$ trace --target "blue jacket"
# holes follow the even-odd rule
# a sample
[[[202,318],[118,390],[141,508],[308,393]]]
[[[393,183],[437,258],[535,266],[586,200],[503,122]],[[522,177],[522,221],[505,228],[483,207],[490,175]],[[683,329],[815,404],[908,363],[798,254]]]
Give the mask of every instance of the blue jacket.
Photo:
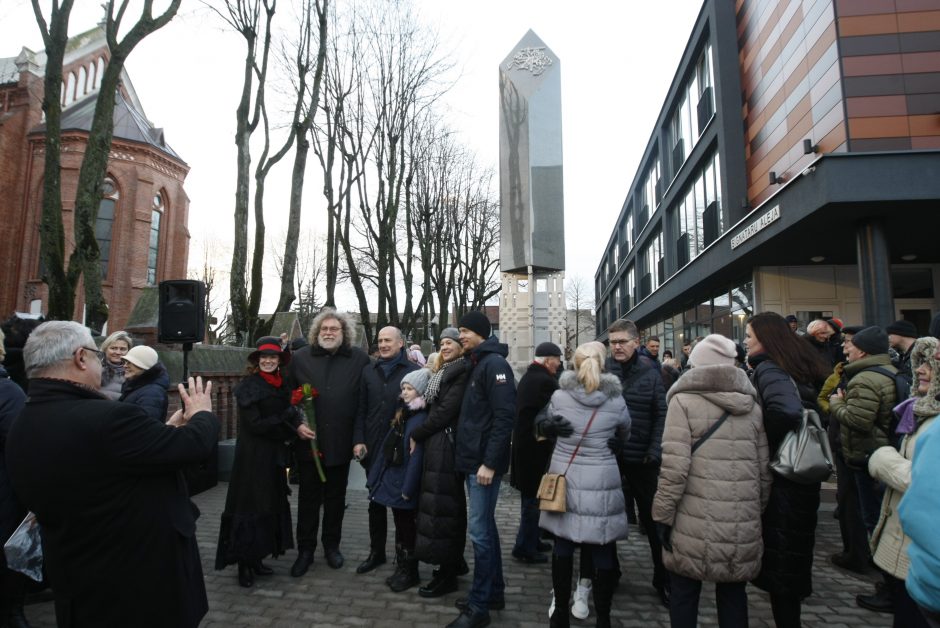
[[[154,366],[132,379],[125,379],[119,401],[136,405],[142,408],[148,416],[162,423],[167,421],[169,377],[166,370],[161,362],[157,362]]]
[[[498,342],[497,337],[489,337],[474,349],[467,358],[471,370],[462,403],[457,433],[455,466],[457,472],[471,474],[477,472],[481,464],[493,469],[497,475],[503,475],[508,471],[510,460],[510,443],[515,420],[516,390],[513,370],[505,358],[508,354],[508,345]]]
[[[936,491],[935,479],[940,476],[940,421],[936,421],[919,438],[912,462],[911,483],[899,505],[898,511],[904,532],[911,540],[908,550],[910,565],[906,585],[908,593],[916,603],[936,613],[940,612],[940,537],[937,533],[936,523],[940,515],[940,492]]]
[[[414,430],[423,423],[427,416],[427,411],[423,408],[407,417],[403,435],[403,463],[399,466],[391,466],[386,463],[384,451],[386,441],[396,433],[393,429],[389,429],[380,446],[373,452],[375,456],[369,470],[367,485],[370,491],[370,499],[388,507],[407,510],[417,508],[423,462],[423,445],[418,443],[413,454],[409,453],[411,436]],[[406,417],[410,411],[400,401],[399,405],[404,411]]]

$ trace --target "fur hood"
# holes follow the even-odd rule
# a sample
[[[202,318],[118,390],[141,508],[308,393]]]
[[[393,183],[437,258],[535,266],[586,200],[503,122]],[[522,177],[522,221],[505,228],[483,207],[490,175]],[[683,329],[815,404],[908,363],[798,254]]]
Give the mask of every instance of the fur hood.
[[[587,394],[584,387],[577,379],[576,371],[565,370],[562,374],[559,381],[559,388],[566,391],[575,399],[584,405],[593,407],[602,405],[606,400],[622,396],[622,385],[618,377],[610,373],[601,373],[599,389]]]
[[[685,393],[700,395],[725,410],[735,415],[748,414],[755,404],[759,403],[757,393],[744,370],[732,365],[707,365],[693,368],[683,373],[667,393],[667,404],[676,394]]]
[[[928,417],[937,415],[940,411],[940,374],[940,361],[934,358],[938,345],[938,340],[931,337],[923,337],[916,341],[911,350],[911,369],[913,380],[913,388],[910,395],[917,400],[914,403],[914,413],[921,417]],[[933,374],[928,391],[924,396],[917,395],[918,379],[916,371],[925,362],[930,366]]]

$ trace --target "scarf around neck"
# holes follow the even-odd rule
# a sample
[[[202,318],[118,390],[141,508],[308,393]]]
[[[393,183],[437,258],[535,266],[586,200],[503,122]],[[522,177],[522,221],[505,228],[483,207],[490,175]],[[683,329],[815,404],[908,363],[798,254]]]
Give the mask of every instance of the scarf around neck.
[[[272,386],[276,388],[280,388],[283,382],[280,370],[273,373],[267,373],[263,371],[258,371],[258,372],[262,379]]]
[[[431,374],[424,396],[427,404],[431,404],[437,399],[439,392],[440,384],[447,369],[458,363],[460,358],[443,363],[441,367],[435,372]]]

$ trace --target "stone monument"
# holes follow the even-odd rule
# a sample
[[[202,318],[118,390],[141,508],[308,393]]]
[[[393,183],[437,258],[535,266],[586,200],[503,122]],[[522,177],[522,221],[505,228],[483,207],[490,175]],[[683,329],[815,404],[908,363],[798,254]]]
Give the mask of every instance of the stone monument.
[[[560,63],[558,58],[530,29],[501,64],[499,70],[500,104],[500,257],[501,265],[500,338],[510,346],[509,360],[518,371],[532,361],[535,347],[542,342],[549,341],[565,348],[566,305],[564,287],[565,257]]]

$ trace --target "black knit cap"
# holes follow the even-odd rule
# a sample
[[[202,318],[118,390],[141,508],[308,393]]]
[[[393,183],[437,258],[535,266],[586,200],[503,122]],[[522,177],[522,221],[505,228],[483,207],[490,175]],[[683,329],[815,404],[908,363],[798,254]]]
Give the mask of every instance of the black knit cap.
[[[918,339],[919,335],[915,326],[910,321],[904,320],[899,320],[892,323],[886,327],[886,332],[889,334],[893,334],[904,337],[913,338]]]
[[[561,357],[561,351],[557,345],[551,342],[543,342],[538,345],[535,352],[535,357]]]
[[[484,339],[488,338],[491,333],[491,326],[487,317],[481,311],[475,310],[467,313],[460,319],[458,326],[469,330],[475,333]]]
[[[875,326],[871,326],[863,329],[854,335],[851,341],[853,345],[862,351],[870,355],[885,354],[889,352],[889,341],[887,333],[881,327]]]

